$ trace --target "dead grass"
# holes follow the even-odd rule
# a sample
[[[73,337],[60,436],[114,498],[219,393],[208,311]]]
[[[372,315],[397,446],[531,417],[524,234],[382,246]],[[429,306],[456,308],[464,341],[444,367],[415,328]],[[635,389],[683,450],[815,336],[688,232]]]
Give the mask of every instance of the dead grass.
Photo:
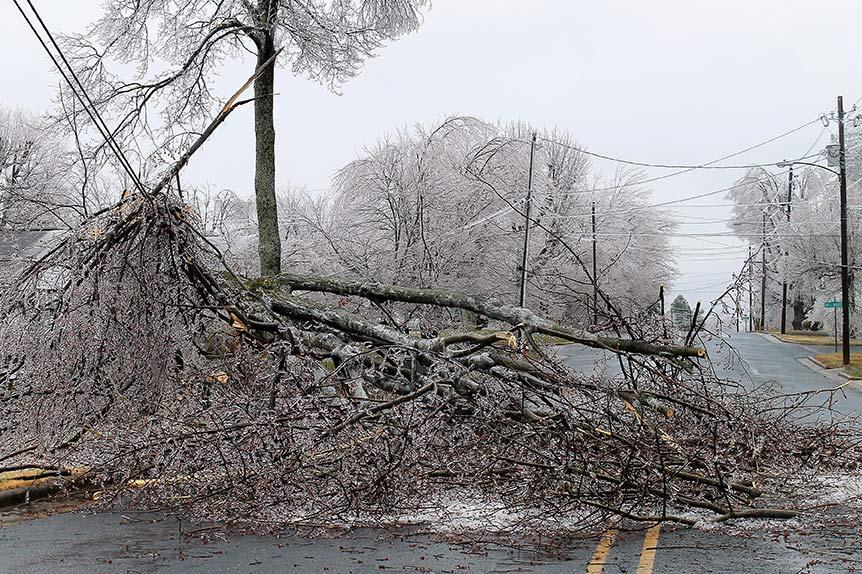
[[[828,369],[837,369],[843,367],[843,372],[847,375],[853,378],[862,378],[862,352],[855,353],[851,353],[850,358],[850,365],[844,367],[843,362],[843,355],[840,353],[826,353],[813,356],[813,359]]]
[[[856,365],[851,365],[844,369],[844,372],[851,377],[855,379],[862,379],[862,366]]]
[[[775,332],[770,332],[771,335],[784,342],[797,344],[810,345],[834,345],[834,337],[829,334],[804,334],[794,333],[782,334]],[[850,344],[854,346],[862,346],[862,340],[858,339],[851,339]],[[841,341],[839,338],[839,345]]]

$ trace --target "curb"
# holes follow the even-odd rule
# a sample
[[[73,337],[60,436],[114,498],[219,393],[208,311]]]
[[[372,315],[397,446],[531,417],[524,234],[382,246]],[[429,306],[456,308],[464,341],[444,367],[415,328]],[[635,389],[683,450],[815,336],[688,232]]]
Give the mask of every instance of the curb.
[[[806,343],[793,341],[789,341],[781,340],[781,334],[758,331],[754,331],[756,333],[774,340],[781,343],[802,346],[815,346],[832,347],[834,344],[834,338],[828,337],[823,343],[819,342],[815,343],[807,342]],[[849,347],[862,348],[862,342],[851,342]],[[853,341],[858,341],[854,337]]]
[[[840,377],[849,381],[862,381],[862,377],[849,375],[840,368],[842,367],[828,367],[821,362],[817,360],[814,356],[810,356],[806,359],[825,371],[830,374],[834,373]]]
[[[813,356],[808,357],[808,359],[813,363],[822,369],[827,370],[832,370]]]

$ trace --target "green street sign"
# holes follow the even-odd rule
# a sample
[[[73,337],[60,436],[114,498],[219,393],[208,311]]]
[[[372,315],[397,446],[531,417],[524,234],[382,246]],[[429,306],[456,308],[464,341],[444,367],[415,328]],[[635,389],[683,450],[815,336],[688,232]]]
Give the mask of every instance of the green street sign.
[[[825,302],[825,308],[842,308],[843,306],[842,301],[829,301]]]

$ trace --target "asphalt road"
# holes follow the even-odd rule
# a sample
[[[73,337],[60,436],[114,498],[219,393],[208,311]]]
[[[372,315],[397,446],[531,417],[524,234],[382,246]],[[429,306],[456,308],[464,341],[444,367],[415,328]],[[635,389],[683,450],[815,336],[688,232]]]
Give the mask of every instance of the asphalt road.
[[[772,337],[755,333],[731,333],[720,342],[716,340],[707,341],[705,346],[718,374],[724,377],[739,381],[749,386],[770,383],[775,385],[775,395],[820,391],[819,395],[808,398],[806,404],[813,406],[821,404],[829,398],[828,391],[846,382],[835,375],[826,375],[812,364],[806,366],[803,361],[812,355],[833,351],[833,347],[789,344],[781,342]],[[617,360],[603,351],[573,345],[562,347],[558,352],[565,365],[579,373],[618,375],[620,370]],[[841,415],[862,415],[862,383],[852,382],[833,395],[833,408]]]
[[[290,572],[374,573],[397,572],[453,573],[479,572],[508,573],[516,572],[613,574],[714,573],[760,573],[765,574],[862,572],[859,527],[846,526],[831,532],[800,535],[791,530],[767,536],[745,533],[733,537],[718,531],[652,528],[648,531],[610,532],[594,539],[574,541],[548,550],[524,550],[487,543],[458,544],[420,536],[378,531],[357,531],[343,537],[306,539],[295,536],[246,536],[219,542],[207,542],[180,534],[180,524],[173,518],[160,519],[151,515],[95,514],[72,512],[0,526],[0,572],[21,574],[122,573],[130,574],[217,573],[272,574]]]
[[[289,572],[375,573],[388,572],[465,573],[559,572],[597,574],[736,573],[793,574],[862,572],[862,527],[857,519],[836,513],[833,526],[826,530],[803,533],[796,531],[794,521],[775,523],[770,531],[763,528],[763,522],[731,524],[732,533],[723,527],[707,530],[661,527],[647,531],[613,532],[587,539],[568,541],[565,545],[541,549],[517,549],[490,543],[455,544],[455,540],[380,531],[357,531],[338,538],[304,538],[293,535],[233,537],[206,541],[183,534],[193,526],[181,524],[174,518],[124,513],[89,513],[77,511],[53,514],[49,506],[41,517],[27,520],[0,513],[0,574],[140,573],[207,573],[212,572],[266,574]],[[709,342],[707,349],[721,373],[752,385],[775,381],[777,392],[790,393],[833,388],[841,382],[804,366],[799,360],[821,349],[786,344],[755,334],[734,334],[721,345]],[[558,350],[568,366],[582,372],[619,372],[614,361],[599,361],[601,353],[578,347],[565,347]],[[851,384],[836,401],[843,413],[862,413],[862,387]]]

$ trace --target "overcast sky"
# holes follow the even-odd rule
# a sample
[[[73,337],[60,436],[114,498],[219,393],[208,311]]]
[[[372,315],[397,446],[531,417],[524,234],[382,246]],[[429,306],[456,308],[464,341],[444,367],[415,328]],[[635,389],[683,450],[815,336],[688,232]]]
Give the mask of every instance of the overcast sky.
[[[281,70],[277,78],[276,123],[279,186],[289,183],[315,190],[328,187],[331,174],[385,134],[407,124],[436,122],[449,114],[471,115],[493,121],[520,120],[568,131],[581,144],[598,153],[649,163],[701,164],[761,142],[834,110],[836,95],[843,95],[848,108],[862,96],[862,60],[857,36],[862,13],[861,1],[726,0],[717,1],[436,0],[419,31],[387,47],[336,95],[310,81]],[[50,107],[57,80],[49,62],[10,1],[0,1],[1,105],[24,107],[38,114]],[[253,188],[253,147],[251,107],[241,108],[194,159],[186,176],[250,196]],[[680,236],[674,239],[682,277],[672,292],[706,302],[717,296],[744,259],[744,248],[711,255],[701,249],[742,245],[729,236]],[[670,201],[727,187],[742,173],[712,169],[675,176],[651,184],[655,203]],[[770,162],[799,156],[828,142],[833,130],[816,123],[790,136],[733,159],[733,163]],[[725,222],[705,223],[730,216],[724,193],[674,206],[682,223],[680,234],[728,233]],[[78,32],[99,14],[100,1],[34,0],[52,30]],[[249,61],[226,66],[219,83],[226,97],[251,73]],[[615,164],[596,160],[595,168],[611,173]],[[650,169],[647,177],[662,175],[670,170]]]

